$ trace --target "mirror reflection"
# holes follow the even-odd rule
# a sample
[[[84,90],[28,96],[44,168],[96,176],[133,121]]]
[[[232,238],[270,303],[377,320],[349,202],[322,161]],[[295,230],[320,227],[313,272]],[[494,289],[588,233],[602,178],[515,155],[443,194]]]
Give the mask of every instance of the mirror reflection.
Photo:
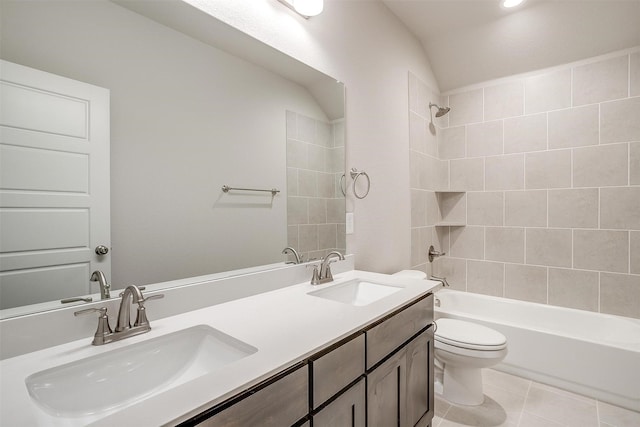
[[[342,84],[189,7],[173,2],[177,10],[161,24],[137,12],[154,17],[153,2],[114,3],[107,1],[2,1],[1,6],[2,114],[1,120],[2,174],[0,184],[2,227],[0,298],[2,317],[61,307],[60,299],[99,293],[98,281],[90,281],[93,271],[101,270],[113,291],[131,284],[144,285],[249,268],[269,268],[294,259],[281,251],[292,245],[305,260],[318,258],[334,249],[344,251],[344,198],[338,185],[344,169],[344,90]],[[64,82],[95,88],[97,98],[75,95]],[[24,83],[14,81],[30,69],[49,73]],[[281,192],[221,191],[223,186],[259,189],[277,189]],[[30,105],[14,108],[27,91]],[[244,47],[238,55],[226,52],[230,45]],[[149,10],[131,11],[134,3]],[[250,58],[255,51],[267,62]],[[94,194],[100,186],[107,189],[100,196]],[[92,150],[101,145],[105,156]],[[43,125],[36,112],[48,118]],[[109,250],[101,254],[100,245]]]

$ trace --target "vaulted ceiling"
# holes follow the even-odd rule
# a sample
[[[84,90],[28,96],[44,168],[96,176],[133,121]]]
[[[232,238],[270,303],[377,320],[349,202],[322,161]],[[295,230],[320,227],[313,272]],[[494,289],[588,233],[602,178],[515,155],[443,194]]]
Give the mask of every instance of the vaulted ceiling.
[[[381,0],[396,15],[421,42],[434,72],[442,92],[488,80],[550,67],[640,45],[640,0],[529,0],[514,10],[506,10],[500,7],[499,0]]]

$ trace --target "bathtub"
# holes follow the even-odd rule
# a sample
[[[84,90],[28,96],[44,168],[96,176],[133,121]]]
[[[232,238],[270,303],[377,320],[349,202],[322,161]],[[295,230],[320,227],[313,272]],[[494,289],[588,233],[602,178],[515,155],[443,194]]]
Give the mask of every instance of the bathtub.
[[[471,321],[493,328],[506,336],[508,341],[508,355],[495,369],[561,388],[640,412],[640,320],[578,310],[443,289],[437,292],[436,296],[440,301],[440,307],[435,307],[435,319],[445,317]]]

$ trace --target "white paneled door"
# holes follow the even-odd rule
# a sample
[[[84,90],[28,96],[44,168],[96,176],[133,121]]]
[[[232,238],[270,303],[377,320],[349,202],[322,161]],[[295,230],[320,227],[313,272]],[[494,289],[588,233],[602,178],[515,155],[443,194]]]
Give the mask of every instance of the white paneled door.
[[[100,245],[110,248],[110,133],[109,90],[5,61],[0,61],[0,309],[57,300],[92,293],[89,278],[94,269],[103,271],[109,282],[111,277],[110,254],[98,255],[95,248]]]

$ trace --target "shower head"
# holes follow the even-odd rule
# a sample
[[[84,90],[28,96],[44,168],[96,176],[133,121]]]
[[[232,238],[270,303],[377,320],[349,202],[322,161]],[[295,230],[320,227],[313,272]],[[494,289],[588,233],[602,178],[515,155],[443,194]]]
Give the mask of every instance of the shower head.
[[[438,109],[435,115],[437,118],[445,115],[450,111],[450,107],[441,107],[436,104],[432,103],[430,103],[429,106],[430,110],[432,107],[436,107]]]

